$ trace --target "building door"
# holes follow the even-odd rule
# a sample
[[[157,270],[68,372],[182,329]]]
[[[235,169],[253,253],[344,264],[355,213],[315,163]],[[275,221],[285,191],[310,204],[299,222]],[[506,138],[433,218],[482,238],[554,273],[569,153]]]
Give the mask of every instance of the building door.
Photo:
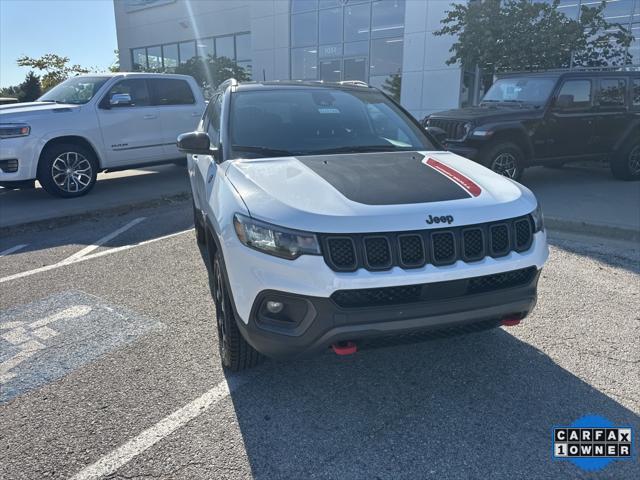
[[[361,56],[363,57],[346,58],[344,59],[343,76],[343,80],[358,80],[366,82],[367,78],[367,57]]]

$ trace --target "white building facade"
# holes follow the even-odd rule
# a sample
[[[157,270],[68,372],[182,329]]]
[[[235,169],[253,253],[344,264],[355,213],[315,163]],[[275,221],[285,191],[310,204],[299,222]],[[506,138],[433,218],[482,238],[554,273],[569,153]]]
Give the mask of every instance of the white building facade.
[[[454,38],[434,35],[454,0],[114,0],[121,70],[170,70],[198,55],[226,56],[248,71],[254,80],[363,80],[392,94],[417,118],[436,111],[473,103],[477,82],[473,72],[464,72],[459,65],[446,65]],[[609,0],[606,13],[611,21],[628,24],[636,36],[640,38],[640,0]],[[580,3],[592,5],[596,0],[562,0],[560,7],[569,15],[577,15]],[[637,40],[630,51],[640,60],[639,45]]]

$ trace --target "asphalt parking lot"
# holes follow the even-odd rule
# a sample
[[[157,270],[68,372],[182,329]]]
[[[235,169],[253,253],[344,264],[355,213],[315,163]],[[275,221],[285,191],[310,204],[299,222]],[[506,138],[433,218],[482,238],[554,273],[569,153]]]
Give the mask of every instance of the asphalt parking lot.
[[[588,473],[551,458],[551,426],[566,424],[586,414],[600,414],[615,423],[640,429],[640,348],[640,254],[635,244],[552,233],[551,258],[541,277],[538,306],[532,316],[517,327],[363,351],[349,358],[329,354],[287,362],[268,362],[246,374],[224,374],[218,361],[213,308],[206,271],[192,228],[189,200],[117,215],[106,215],[51,229],[28,229],[0,238],[0,436],[0,479],[72,478],[262,478],[447,479],[640,478],[639,461],[616,461],[599,473]]]

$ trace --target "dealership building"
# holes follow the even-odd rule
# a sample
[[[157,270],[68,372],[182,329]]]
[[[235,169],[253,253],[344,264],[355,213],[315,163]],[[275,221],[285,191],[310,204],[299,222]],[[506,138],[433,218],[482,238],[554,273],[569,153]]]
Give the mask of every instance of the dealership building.
[[[256,80],[360,80],[384,89],[401,100],[402,104],[419,119],[431,112],[474,103],[478,99],[480,82],[474,69],[465,69],[458,65],[446,65],[454,38],[434,35],[454,0],[114,0],[114,4],[121,69],[125,71],[154,69],[170,70],[196,56],[213,55],[232,59]],[[608,0],[605,12],[608,21],[627,25],[637,38],[630,49],[635,64],[640,64],[640,0]],[[577,19],[581,4],[594,6],[599,0],[561,0],[559,8],[569,16]]]

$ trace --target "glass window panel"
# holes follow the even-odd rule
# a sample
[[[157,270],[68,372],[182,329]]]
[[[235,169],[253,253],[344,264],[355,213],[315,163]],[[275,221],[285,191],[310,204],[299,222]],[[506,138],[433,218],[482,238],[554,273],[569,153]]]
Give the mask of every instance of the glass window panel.
[[[610,79],[600,79],[600,89],[598,97],[598,104],[602,106],[625,106],[625,98],[627,82],[623,79],[616,79],[612,78]]]
[[[194,40],[189,42],[183,42],[179,44],[180,59],[180,63],[184,63],[196,56],[195,45]]]
[[[372,4],[372,29],[371,34],[372,38],[378,38],[402,35],[404,31],[405,4],[404,0],[380,0]]]
[[[633,105],[636,106],[640,106],[640,79],[634,79],[633,82],[632,93],[632,97]]]
[[[580,0],[559,0],[558,11],[565,14],[568,18],[577,19],[580,8]],[[533,0],[533,3],[544,3],[553,4],[555,0]]]
[[[320,0],[319,3],[319,9],[336,7],[340,6],[340,4],[338,0]]]
[[[151,91],[151,96],[155,105],[171,105],[194,104],[195,100],[193,93],[189,85],[186,81],[177,79],[152,78],[147,81]]]
[[[164,45],[163,47],[164,69],[170,71],[178,66],[178,44],[170,44],[168,45]]]
[[[317,9],[318,5],[318,0],[291,0],[291,13],[295,13],[304,12],[311,10]]]
[[[292,49],[291,54],[291,63],[292,79],[299,79],[303,80],[308,79],[317,79],[317,48],[303,48],[301,49]]]
[[[143,79],[125,79],[115,84],[110,90],[107,97],[110,98],[115,94],[129,94],[132,100],[131,107],[141,107],[150,105],[150,97],[147,88],[147,82]],[[127,107],[119,107],[123,109]]]
[[[373,76],[395,74],[400,73],[402,67],[403,37],[397,38],[388,38],[372,40],[371,45],[371,56],[370,75]]]
[[[359,58],[344,59],[343,78],[345,80],[355,80],[366,81],[367,73],[367,61],[365,57]]]
[[[344,38],[345,42],[350,42],[369,39],[370,16],[371,10],[371,5],[367,3],[363,4],[352,5],[348,4],[344,9]]]
[[[149,69],[159,70],[163,68],[162,59],[162,51],[161,46],[156,46],[152,47],[147,47],[147,60]]]
[[[224,57],[234,60],[235,59],[234,44],[234,36],[216,37],[216,54],[217,58]]]
[[[397,74],[392,75],[382,76],[370,76],[369,84],[374,87],[378,88],[386,93],[399,102],[400,101],[401,83],[401,75]]]
[[[214,38],[207,38],[205,39],[201,39],[196,41],[197,52],[198,56],[205,58],[205,59],[211,57],[215,56],[214,43]]]
[[[369,41],[361,41],[359,42],[352,42],[344,44],[344,55],[346,56],[369,55]]]
[[[320,63],[320,79],[327,82],[336,82],[340,81],[341,77],[341,60],[321,60]]]
[[[300,47],[313,45],[317,44],[318,39],[317,35],[318,31],[318,12],[310,12],[308,13],[300,14],[291,16],[291,35],[292,47]]]
[[[564,83],[558,95],[558,99],[565,103],[564,104],[566,109],[581,108],[589,107],[591,103],[591,80],[572,80]],[[564,95],[565,98],[561,99]]]
[[[132,49],[132,55],[133,69],[134,71],[147,69],[146,48],[138,48],[136,49]]]
[[[251,37],[249,33],[245,34],[236,35],[236,58],[242,61],[251,59]]]
[[[338,9],[323,10],[319,12],[319,40],[320,44],[326,44],[342,42],[343,21],[342,20],[342,8],[336,8]]]
[[[243,68],[245,72],[247,75],[248,79],[252,79],[252,62],[250,61],[240,61],[236,63],[239,67]]]
[[[633,0],[608,0],[604,12],[605,19],[613,23],[628,24],[634,7]]]
[[[325,45],[319,47],[319,58],[335,57],[342,56],[342,44],[337,44],[333,45]]]

